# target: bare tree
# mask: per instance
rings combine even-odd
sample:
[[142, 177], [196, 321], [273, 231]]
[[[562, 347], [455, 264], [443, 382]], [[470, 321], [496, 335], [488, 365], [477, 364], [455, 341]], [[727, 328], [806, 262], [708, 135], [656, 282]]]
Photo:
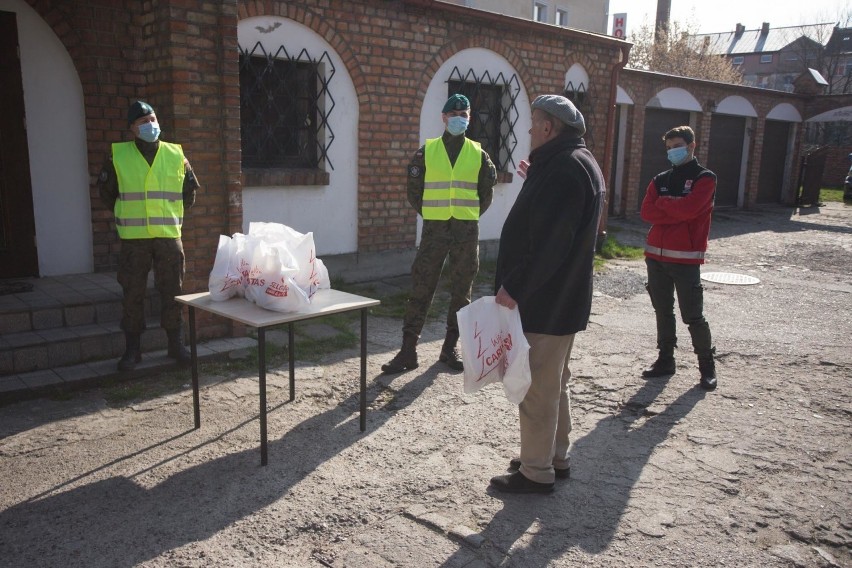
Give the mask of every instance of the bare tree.
[[690, 37], [697, 35], [694, 26], [674, 21], [665, 29], [655, 30], [653, 26], [644, 23], [637, 32], [631, 34], [630, 39], [633, 43], [628, 62], [628, 67], [693, 78], [717, 81], [732, 84], [743, 84], [741, 72], [722, 56], [711, 53], [709, 43], [697, 43]]

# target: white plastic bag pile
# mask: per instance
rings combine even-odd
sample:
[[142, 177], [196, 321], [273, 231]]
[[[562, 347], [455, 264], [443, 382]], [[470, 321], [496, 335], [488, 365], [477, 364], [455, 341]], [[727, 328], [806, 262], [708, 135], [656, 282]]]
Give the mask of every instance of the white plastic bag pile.
[[320, 259], [316, 258], [313, 233], [302, 234], [285, 225], [277, 223], [251, 222], [248, 234], [237, 233], [230, 237], [221, 234], [213, 268], [210, 274], [208, 284], [211, 300], [222, 301], [235, 297], [243, 297], [266, 309], [282, 312], [297, 311], [307, 306], [318, 289], [330, 288], [330, 281], [327, 269]]

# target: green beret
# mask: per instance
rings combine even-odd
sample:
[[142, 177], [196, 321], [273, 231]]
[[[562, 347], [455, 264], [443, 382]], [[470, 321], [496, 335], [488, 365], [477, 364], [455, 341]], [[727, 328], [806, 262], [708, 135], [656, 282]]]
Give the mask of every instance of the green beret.
[[457, 111], [470, 109], [470, 102], [464, 95], [458, 94], [454, 94], [447, 100], [442, 110], [442, 113], [447, 113], [455, 110]]
[[138, 118], [152, 114], [154, 114], [154, 110], [148, 103], [141, 101], [136, 101], [130, 105], [128, 112], [128, 125], [132, 125]]

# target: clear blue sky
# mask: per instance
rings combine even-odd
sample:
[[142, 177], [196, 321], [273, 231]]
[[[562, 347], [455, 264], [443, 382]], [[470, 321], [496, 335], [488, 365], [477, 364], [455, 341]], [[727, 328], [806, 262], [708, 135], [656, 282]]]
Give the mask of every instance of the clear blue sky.
[[[780, 27], [829, 22], [836, 22], [844, 12], [849, 12], [849, 2], [845, 0], [806, 0], [802, 2], [784, 2], [776, 0], [671, 0], [671, 20], [695, 26], [698, 32], [707, 33], [733, 31], [737, 23], [741, 23], [748, 29], [759, 29], [763, 22], [769, 22], [771, 27]], [[610, 0], [610, 13], [607, 32], [611, 32], [612, 14], [627, 13], [627, 36], [636, 31], [645, 21], [652, 26], [656, 15], [657, 0]]]

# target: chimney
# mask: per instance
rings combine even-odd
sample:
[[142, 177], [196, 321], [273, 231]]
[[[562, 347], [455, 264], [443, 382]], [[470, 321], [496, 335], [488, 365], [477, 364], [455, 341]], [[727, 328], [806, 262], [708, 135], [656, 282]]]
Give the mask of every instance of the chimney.
[[769, 28], [770, 24], [767, 22], [763, 22], [761, 29], [761, 36], [767, 36], [769, 32]]
[[657, 6], [655, 30], [655, 39], [659, 40], [662, 33], [668, 34], [671, 11], [671, 0], [657, 0]]
[[741, 38], [745, 30], [745, 26], [741, 23], [737, 23], [736, 25], [735, 38]]

